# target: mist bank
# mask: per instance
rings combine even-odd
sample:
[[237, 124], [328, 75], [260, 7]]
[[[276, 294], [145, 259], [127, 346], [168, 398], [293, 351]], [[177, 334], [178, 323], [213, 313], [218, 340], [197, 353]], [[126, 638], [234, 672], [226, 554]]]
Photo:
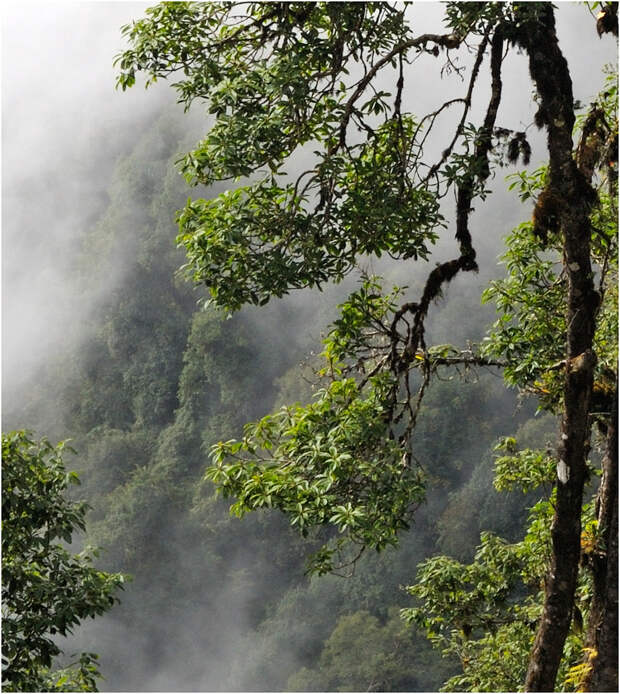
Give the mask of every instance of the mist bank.
[[97, 311], [98, 302], [122, 276], [123, 270], [96, 285], [80, 273], [79, 265], [85, 233], [106, 208], [111, 174], [119, 157], [133, 144], [144, 126], [152, 122], [163, 105], [175, 101], [167, 89], [152, 90], [148, 95], [138, 90], [125, 96], [115, 90], [112, 60], [121, 47], [118, 27], [144, 11], [146, 3], [26, 3], [8, 2], [2, 6], [2, 212], [3, 390], [6, 404], [22, 396], [26, 381], [68, 342], [79, 341], [90, 317]]

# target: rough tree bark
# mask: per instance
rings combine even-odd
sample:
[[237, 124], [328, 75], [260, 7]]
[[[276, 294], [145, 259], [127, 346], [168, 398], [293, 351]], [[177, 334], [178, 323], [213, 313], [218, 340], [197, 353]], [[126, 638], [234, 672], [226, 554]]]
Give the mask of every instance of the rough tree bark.
[[546, 127], [549, 158], [549, 189], [558, 199], [564, 256], [564, 267], [568, 281], [567, 304], [566, 364], [561, 439], [558, 451], [556, 510], [552, 526], [552, 561], [546, 584], [544, 608], [527, 670], [525, 691], [553, 691], [565, 641], [570, 627], [580, 556], [581, 512], [590, 434], [589, 408], [596, 358], [592, 349], [596, 315], [599, 299], [593, 285], [590, 251], [591, 228], [589, 216], [595, 193], [574, 162], [572, 134], [574, 115], [572, 85], [567, 64], [558, 44], [552, 3], [519, 3], [515, 8], [524, 18], [517, 40], [528, 52], [530, 73], [540, 95], [540, 108], [536, 121]]
[[593, 649], [596, 653], [591, 661], [593, 666], [585, 682], [585, 691], [618, 692], [618, 478], [618, 395], [616, 386], [613, 410], [607, 433], [605, 454], [602, 463], [602, 477], [597, 499], [597, 514], [600, 548], [591, 556], [590, 561], [594, 585], [594, 590], [588, 623], [587, 646]]

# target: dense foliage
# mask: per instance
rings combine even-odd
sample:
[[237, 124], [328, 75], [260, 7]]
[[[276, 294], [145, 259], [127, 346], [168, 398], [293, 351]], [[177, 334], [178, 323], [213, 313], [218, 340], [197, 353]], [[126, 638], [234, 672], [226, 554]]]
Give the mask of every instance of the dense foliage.
[[54, 447], [45, 439], [35, 443], [23, 430], [2, 436], [2, 560], [2, 645], [3, 659], [2, 674], [3, 688], [9, 691], [96, 691], [96, 680], [99, 675], [95, 653], [80, 653], [77, 666], [51, 671], [53, 659], [62, 653], [55, 639], [55, 635], [67, 636], [85, 618], [103, 614], [117, 601], [115, 592], [123, 583], [123, 575], [98, 571], [91, 565], [96, 552], [88, 548], [77, 554], [71, 554], [64, 543], [72, 543], [74, 533], [85, 529], [86, 505], [66, 501], [65, 492], [68, 485], [79, 483], [76, 473], [66, 471], [63, 461], [64, 444]]

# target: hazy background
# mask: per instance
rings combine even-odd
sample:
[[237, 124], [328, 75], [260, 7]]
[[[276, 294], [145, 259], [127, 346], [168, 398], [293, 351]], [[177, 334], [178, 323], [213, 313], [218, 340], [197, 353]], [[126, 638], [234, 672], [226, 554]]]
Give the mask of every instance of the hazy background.
[[121, 46], [118, 28], [140, 14], [146, 4], [127, 2], [25, 2], [2, 3], [2, 164], [3, 197], [2, 220], [3, 280], [3, 382], [5, 397], [14, 397], [24, 379], [64, 340], [79, 338], [80, 323], [93, 307], [85, 304], [75, 292], [70, 273], [85, 227], [93, 222], [105, 203], [110, 174], [118, 156], [138, 137], [141, 122], [151, 118], [163, 98], [172, 98], [161, 89], [147, 95], [141, 88], [125, 94], [115, 91], [112, 61]]
[[[142, 127], [164, 103], [175, 100], [171, 89], [163, 82], [145, 92], [139, 85], [125, 93], [115, 91], [112, 60], [122, 47], [119, 26], [139, 17], [148, 3], [124, 2], [2, 2], [2, 126], [3, 376], [5, 396], [14, 396], [24, 376], [40, 363], [60, 340], [79, 338], [79, 324], [90, 308], [74, 294], [68, 273], [83, 226], [92, 223], [105, 200], [109, 177], [116, 158], [134, 142]], [[560, 3], [559, 31], [563, 47], [570, 46], [569, 62], [573, 75], [575, 96], [587, 102], [603, 62], [616, 60], [611, 41], [581, 41], [584, 22], [588, 22], [587, 11], [575, 3]], [[512, 55], [506, 65], [507, 80], [498, 123], [516, 129], [530, 122], [533, 107], [524, 94], [532, 93], [525, 58]], [[407, 107], [420, 114], [438, 98], [436, 78], [426, 85], [421, 69], [406, 94]], [[436, 30], [437, 3], [419, 3], [416, 27], [419, 31]], [[453, 77], [438, 87], [447, 92], [459, 81]], [[477, 106], [484, 104], [486, 94], [477, 94]]]

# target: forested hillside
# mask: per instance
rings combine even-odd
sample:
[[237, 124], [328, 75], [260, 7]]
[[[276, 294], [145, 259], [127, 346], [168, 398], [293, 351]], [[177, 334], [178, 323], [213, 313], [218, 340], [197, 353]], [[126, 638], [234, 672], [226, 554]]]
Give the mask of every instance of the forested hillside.
[[[82, 484], [76, 493], [90, 503], [88, 541], [104, 548], [100, 567], [133, 575], [122, 596], [122, 605], [77, 633], [80, 648], [100, 653], [106, 689], [286, 689], [309, 689], [372, 688], [421, 691], [436, 689], [452, 670], [430, 648], [422, 633], [403, 624], [396, 611], [410, 602], [400, 586], [410, 582], [417, 562], [438, 550], [470, 557], [482, 527], [517, 537], [522, 526], [525, 499], [492, 493], [490, 472], [494, 440], [513, 430], [515, 418], [526, 423], [533, 409], [520, 407], [494, 375], [481, 371], [462, 381], [440, 383], [429, 394], [420, 430], [425, 462], [437, 485], [399, 549], [363, 558], [352, 577], [306, 578], [304, 561], [316, 542], [301, 539], [276, 511], [241, 520], [230, 516], [227, 505], [202, 478], [208, 450], [216, 442], [239, 434], [244, 424], [287, 402], [311, 397], [313, 373], [307, 354], [318, 349], [333, 306], [355, 283], [320, 293], [305, 293], [260, 311], [251, 308], [229, 319], [197, 304], [199, 296], [176, 272], [184, 259], [172, 242], [175, 231], [171, 212], [183, 204], [186, 191], [173, 163], [190, 138], [184, 132], [185, 122], [167, 107], [116, 166], [109, 187], [109, 201], [98, 220], [85, 233], [78, 272], [83, 292], [123, 264], [123, 274], [87, 326], [87, 340], [69, 353], [61, 353], [34, 376], [21, 408], [5, 408], [4, 429], [27, 427], [56, 440], [70, 437], [78, 455], [67, 463], [80, 474]], [[444, 301], [432, 326], [439, 338], [450, 332], [454, 314], [479, 301], [476, 291], [464, 287], [451, 294], [460, 304]], [[548, 427], [541, 421], [530, 440], [544, 440]], [[464, 338], [483, 329], [482, 322], [465, 326]], [[385, 267], [398, 280], [396, 267]]]
[[[300, 289], [263, 306], [246, 305], [232, 312], [207, 302], [208, 289], [193, 287], [179, 267], [187, 262], [186, 250], [176, 246], [175, 212], [187, 205], [188, 189], [177, 162], [204, 135], [204, 114], [185, 114], [164, 100], [118, 146], [113, 167], [106, 149], [90, 154], [89, 169], [106, 173], [98, 206], [82, 228], [70, 270], [72, 287], [92, 309], [80, 322], [75, 335], [15, 385], [3, 407], [3, 430], [28, 429], [55, 442], [68, 437], [78, 454], [64, 461], [83, 482], [70, 496], [89, 503], [86, 531], [75, 544], [100, 546], [99, 569], [131, 575], [116, 606], [95, 621], [82, 624], [62, 646], [66, 653], [89, 651], [99, 653], [103, 691], [437, 691], [448, 679], [455, 690], [490, 690], [489, 678], [508, 691], [522, 681], [542, 604], [538, 571], [546, 569], [559, 416], [557, 371], [514, 373], [507, 389], [492, 352], [449, 371], [437, 367], [457, 355], [453, 344], [468, 347], [490, 332], [500, 353], [502, 305], [497, 296], [513, 290], [505, 278], [524, 277], [534, 263], [506, 255], [505, 238], [513, 228], [512, 248], [529, 233], [532, 197], [539, 194], [546, 170], [506, 182], [502, 168], [487, 186], [492, 194], [474, 217], [489, 231], [477, 253], [478, 273], [458, 275], [435, 296], [424, 325], [426, 344], [435, 346], [436, 376], [425, 385], [415, 423], [415, 464], [421, 468], [425, 489], [408, 528], [402, 527], [396, 544], [375, 552], [371, 542], [354, 565], [341, 570], [310, 572], [309, 557], [340, 536], [337, 522], [299, 532], [288, 516], [261, 503], [236, 504], [242, 473], [212, 482], [205, 470], [218, 468], [209, 457], [217, 443], [251, 440], [245, 425], [291, 404], [319, 402], [325, 383], [325, 339], [350, 339], [342, 322], [350, 298], [372, 274], [382, 275], [384, 287], [404, 286], [399, 303], [414, 301], [426, 291], [429, 264], [397, 263], [390, 253], [362, 254], [354, 271], [336, 283]], [[602, 198], [606, 206], [594, 220], [602, 242], [597, 267], [614, 274], [613, 196]], [[559, 685], [573, 691], [582, 684], [574, 669], [582, 657], [583, 634], [568, 643]], [[606, 324], [597, 336], [601, 364], [614, 361], [615, 300], [611, 289]], [[596, 492], [606, 430], [602, 425], [593, 440], [586, 500]], [[229, 187], [222, 181], [203, 181], [191, 194], [212, 201]], [[442, 237], [432, 251], [430, 267], [441, 267], [452, 252]], [[502, 660], [516, 643], [511, 670], [501, 681], [491, 650]], [[591, 597], [588, 579], [580, 578], [578, 601], [585, 613]], [[555, 236], [540, 255], [561, 259], [561, 246]], [[469, 602], [464, 588], [477, 579], [480, 594]], [[544, 353], [549, 362], [561, 360], [563, 344]], [[338, 382], [339, 358], [332, 358], [327, 376]], [[548, 266], [531, 271], [553, 284]], [[467, 672], [468, 657], [483, 664], [472, 674]], [[493, 583], [505, 582], [506, 594], [493, 593]], [[234, 277], [219, 287], [221, 295], [234, 286]], [[556, 315], [535, 305], [536, 317]], [[584, 513], [584, 524], [594, 519], [591, 504]], [[486, 627], [499, 639], [489, 647]], [[508, 622], [520, 633], [502, 632]], [[249, 481], [259, 485], [261, 469]]]

